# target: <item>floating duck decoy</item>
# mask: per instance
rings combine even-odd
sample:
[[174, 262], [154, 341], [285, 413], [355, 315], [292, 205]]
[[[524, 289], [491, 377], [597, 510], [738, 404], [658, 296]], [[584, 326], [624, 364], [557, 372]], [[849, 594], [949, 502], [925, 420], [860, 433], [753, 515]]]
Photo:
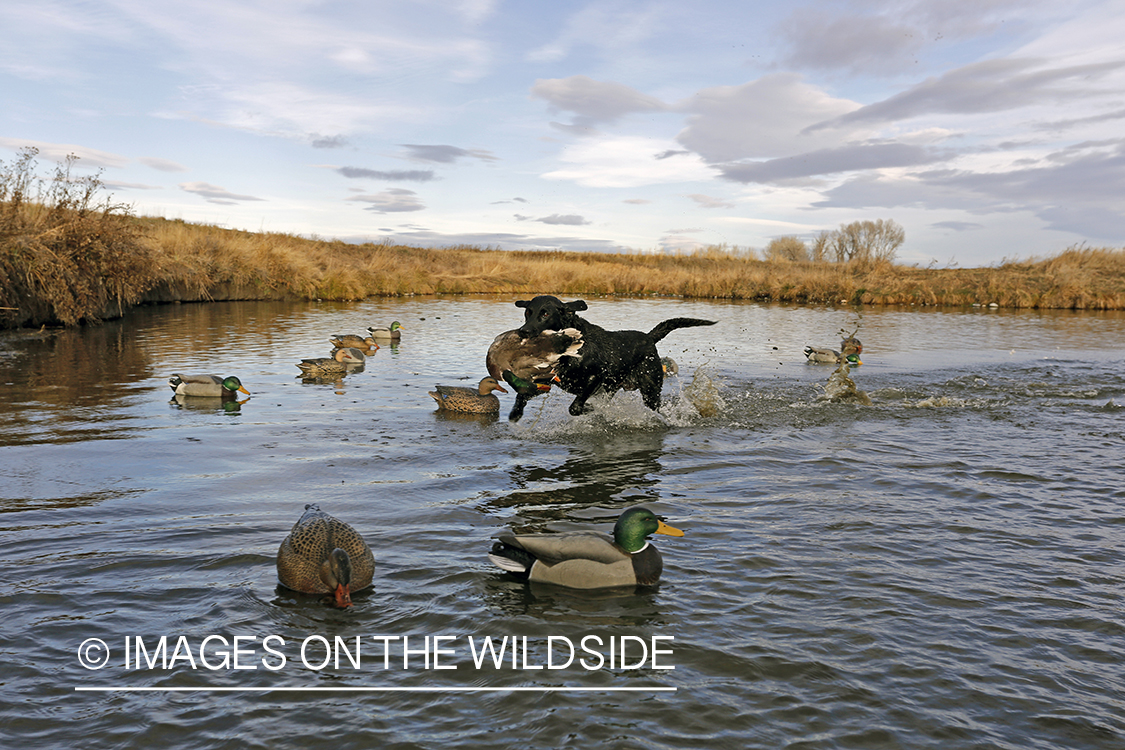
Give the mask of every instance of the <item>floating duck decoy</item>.
[[554, 364], [563, 356], [579, 356], [583, 342], [581, 332], [573, 327], [559, 331], [547, 330], [533, 337], [523, 338], [515, 329], [498, 335], [491, 344], [486, 355], [486, 367], [491, 377], [509, 383], [517, 393], [528, 396], [548, 391], [555, 378]]
[[434, 391], [429, 392], [430, 396], [434, 398], [438, 405], [439, 410], [481, 414], [499, 413], [500, 403], [498, 397], [492, 391], [508, 392], [493, 377], [489, 376], [482, 379], [476, 389], [467, 387], [436, 385]]
[[336, 348], [356, 348], [362, 350], [372, 350], [377, 351], [380, 347], [373, 337], [364, 337], [352, 334], [338, 334], [330, 337], [329, 342]]
[[804, 352], [808, 362], [822, 364], [840, 364], [846, 361], [853, 366], [862, 364], [859, 357], [862, 351], [862, 344], [856, 337], [849, 337], [842, 340], [841, 345], [841, 351], [837, 351], [826, 348], [806, 347]]
[[218, 398], [230, 400], [237, 398], [237, 391], [250, 395], [249, 391], [244, 387], [238, 377], [234, 376], [224, 378], [214, 375], [187, 375], [173, 374], [168, 381], [169, 386], [178, 395], [185, 396]]
[[366, 358], [363, 352], [355, 348], [347, 347], [337, 349], [332, 357], [304, 359], [297, 366], [305, 377], [315, 377], [328, 374], [346, 373], [349, 369], [364, 364]]
[[278, 580], [287, 588], [307, 594], [332, 594], [338, 607], [351, 607], [351, 593], [367, 588], [373, 581], [374, 555], [359, 533], [349, 525], [320, 510], [317, 504], [306, 504], [304, 513], [281, 544], [277, 556]]
[[373, 338], [378, 339], [397, 340], [401, 339], [401, 330], [405, 330], [398, 321], [394, 321], [387, 327], [369, 327], [368, 330]]
[[613, 537], [597, 532], [580, 532], [519, 535], [508, 532], [500, 534], [489, 555], [489, 559], [499, 567], [534, 582], [548, 583], [579, 589], [590, 589], [637, 585], [653, 585], [658, 582], [662, 571], [662, 558], [656, 548], [645, 537], [657, 533], [673, 536], [683, 536], [685, 532], [667, 525], [650, 510], [639, 506], [624, 511], [615, 524]]

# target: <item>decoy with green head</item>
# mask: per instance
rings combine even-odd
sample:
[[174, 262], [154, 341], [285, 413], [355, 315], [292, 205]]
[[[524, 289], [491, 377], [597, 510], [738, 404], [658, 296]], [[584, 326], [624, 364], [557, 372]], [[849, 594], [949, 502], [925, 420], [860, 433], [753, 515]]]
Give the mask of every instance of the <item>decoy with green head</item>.
[[236, 399], [238, 391], [250, 396], [249, 391], [243, 386], [239, 378], [235, 376], [231, 376], [224, 378], [214, 375], [187, 375], [173, 374], [168, 381], [169, 386], [177, 395], [198, 397], [219, 398], [230, 400]]
[[534, 336], [524, 338], [516, 329], [497, 335], [486, 353], [486, 368], [493, 378], [507, 382], [516, 392], [525, 396], [533, 396], [549, 390], [556, 377], [555, 365], [562, 356], [579, 357], [583, 342], [582, 333], [573, 327], [559, 331], [548, 330]]
[[649, 509], [637, 506], [625, 510], [616, 521], [612, 537], [603, 533], [590, 531], [549, 534], [530, 534], [522, 535], [506, 532], [499, 535], [488, 556], [495, 565], [522, 578], [535, 582], [549, 583], [576, 589], [592, 589], [655, 584], [659, 581], [663, 567], [661, 555], [647, 537], [654, 533], [683, 537], [684, 532], [668, 525]]
[[372, 337], [378, 340], [391, 340], [393, 341], [401, 339], [401, 331], [405, 330], [398, 321], [394, 321], [387, 327], [370, 327], [367, 329]]
[[278, 579], [283, 586], [298, 592], [310, 594], [331, 594], [335, 605], [342, 608], [352, 606], [351, 594], [371, 585], [373, 579], [374, 557], [368, 545], [354, 528], [324, 512], [315, 504], [307, 504], [304, 513], [281, 544], [277, 556]]
[[851, 365], [858, 365], [862, 364], [859, 358], [863, 348], [861, 343], [856, 337], [852, 336], [843, 339], [841, 343], [841, 351], [836, 351], [828, 348], [806, 347], [804, 352], [808, 362], [819, 364], [841, 364], [846, 362]]
[[436, 385], [434, 391], [429, 392], [430, 396], [434, 398], [440, 410], [466, 413], [485, 414], [499, 413], [500, 401], [493, 391], [508, 393], [492, 376], [487, 376], [481, 380], [476, 388], [457, 386]]

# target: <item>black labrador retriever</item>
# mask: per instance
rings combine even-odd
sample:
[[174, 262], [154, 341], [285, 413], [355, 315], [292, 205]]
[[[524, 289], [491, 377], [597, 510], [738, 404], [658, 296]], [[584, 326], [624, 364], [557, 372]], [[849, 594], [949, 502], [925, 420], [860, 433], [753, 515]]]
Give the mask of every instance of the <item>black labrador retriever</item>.
[[[528, 301], [516, 301], [515, 306], [525, 309], [525, 322], [517, 331], [525, 338], [535, 336], [547, 330], [579, 329], [585, 343], [577, 356], [564, 356], [554, 365], [558, 384], [565, 391], [576, 396], [569, 408], [570, 414], [576, 416], [588, 412], [587, 400], [598, 392], [611, 395], [620, 389], [640, 390], [644, 404], [654, 411], [659, 409], [664, 375], [656, 344], [673, 330], [685, 327], [712, 325], [717, 321], [688, 318], [674, 318], [661, 322], [648, 333], [630, 330], [609, 331], [580, 317], [576, 313], [587, 309], [587, 302], [580, 300], [565, 303], [553, 296], [543, 295]], [[531, 395], [518, 394], [508, 419], [516, 422], [522, 417], [525, 406]]]

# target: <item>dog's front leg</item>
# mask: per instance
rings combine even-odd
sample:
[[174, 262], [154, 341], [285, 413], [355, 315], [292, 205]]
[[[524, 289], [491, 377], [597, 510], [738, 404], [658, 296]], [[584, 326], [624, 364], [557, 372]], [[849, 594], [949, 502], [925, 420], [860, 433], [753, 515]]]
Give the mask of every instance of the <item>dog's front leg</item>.
[[569, 413], [573, 416], [579, 416], [593, 410], [587, 406], [587, 400], [595, 394], [603, 384], [601, 378], [591, 378], [584, 389], [579, 393], [569, 406]]

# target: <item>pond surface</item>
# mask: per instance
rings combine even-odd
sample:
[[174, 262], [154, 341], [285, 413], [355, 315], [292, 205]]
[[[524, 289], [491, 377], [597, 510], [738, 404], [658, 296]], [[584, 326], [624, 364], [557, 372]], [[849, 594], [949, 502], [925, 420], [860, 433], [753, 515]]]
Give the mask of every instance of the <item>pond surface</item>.
[[[607, 328], [648, 328], [682, 315], [717, 320], [715, 327], [675, 330], [659, 346], [680, 365], [657, 415], [625, 392], [578, 419], [566, 414], [569, 397], [556, 390], [531, 402], [521, 423], [443, 417], [426, 394], [436, 384], [476, 384], [492, 337], [523, 320], [512, 299], [408, 298], [351, 303], [222, 303], [146, 308], [96, 328], [0, 334], [0, 647], [3, 653], [0, 744], [13, 747], [342, 748], [358, 747], [805, 748], [1125, 748], [1125, 315], [1113, 313], [805, 307], [591, 298], [585, 317]], [[587, 593], [521, 583], [487, 562], [490, 539], [502, 530], [608, 529], [621, 509], [643, 502], [687, 535], [655, 538], [664, 558], [664, 578], [657, 589]], [[308, 502], [354, 525], [375, 551], [375, 586], [344, 611], [277, 587], [276, 549]], [[402, 322], [404, 338], [337, 382], [303, 383], [295, 363], [328, 353], [327, 336]], [[176, 403], [166, 382], [171, 373], [238, 375], [253, 395], [243, 404]], [[830, 367], [804, 364], [804, 345], [832, 346], [857, 327], [865, 352], [848, 385]], [[507, 636], [521, 647], [496, 664], [478, 649]], [[827, 397], [866, 392], [870, 406]], [[109, 651], [103, 669], [82, 666], [101, 657], [96, 637]]]

